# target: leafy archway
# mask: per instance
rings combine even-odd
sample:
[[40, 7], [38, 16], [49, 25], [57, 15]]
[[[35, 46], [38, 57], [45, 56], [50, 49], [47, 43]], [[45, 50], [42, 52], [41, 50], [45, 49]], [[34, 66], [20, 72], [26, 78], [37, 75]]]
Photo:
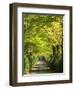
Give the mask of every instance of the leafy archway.
[[62, 58], [63, 56], [63, 16], [57, 15], [58, 16], [52, 15], [43, 15], [29, 14], [25, 14], [24, 17], [24, 58], [25, 62], [24, 60], [25, 66], [24, 64], [25, 68], [25, 72], [27, 73], [31, 72], [31, 70], [32, 66], [36, 64], [40, 59], [39, 58], [43, 56], [44, 56], [47, 63], [50, 68], [51, 66], [51, 68], [56, 70], [54, 71], [59, 71], [61, 70], [62, 72], [62, 69], [58, 70], [59, 66], [60, 68], [64, 67], [60, 65], [63, 63], [59, 63], [62, 61], [63, 62]]

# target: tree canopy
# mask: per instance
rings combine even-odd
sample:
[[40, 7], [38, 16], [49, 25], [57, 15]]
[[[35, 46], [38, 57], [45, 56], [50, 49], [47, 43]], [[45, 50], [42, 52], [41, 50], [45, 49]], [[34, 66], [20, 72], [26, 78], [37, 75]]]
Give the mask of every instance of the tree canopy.
[[[25, 14], [24, 17], [24, 57], [28, 58], [30, 60], [28, 61], [32, 61], [30, 62], [31, 64], [33, 60], [35, 62], [37, 60], [38, 60], [39, 57], [44, 56], [48, 62], [52, 59], [51, 56], [52, 58], [54, 51], [56, 55], [57, 53], [56, 59], [58, 55], [61, 55], [62, 57], [63, 43], [63, 16], [61, 15], [47, 15], [31, 14]], [[57, 52], [57, 50], [59, 46], [59, 50]], [[30, 58], [35, 58], [31, 60]], [[35, 59], [36, 57], [37, 59]]]

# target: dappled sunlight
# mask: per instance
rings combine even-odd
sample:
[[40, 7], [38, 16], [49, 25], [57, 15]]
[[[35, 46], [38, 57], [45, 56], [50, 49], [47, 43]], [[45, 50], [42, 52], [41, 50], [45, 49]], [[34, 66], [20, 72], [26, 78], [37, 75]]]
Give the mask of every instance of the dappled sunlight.
[[61, 15], [43, 15], [29, 14], [25, 14], [24, 17], [24, 74], [26, 74], [31, 73], [29, 74], [36, 73], [53, 73], [57, 72], [58, 73], [63, 72], [63, 16]]

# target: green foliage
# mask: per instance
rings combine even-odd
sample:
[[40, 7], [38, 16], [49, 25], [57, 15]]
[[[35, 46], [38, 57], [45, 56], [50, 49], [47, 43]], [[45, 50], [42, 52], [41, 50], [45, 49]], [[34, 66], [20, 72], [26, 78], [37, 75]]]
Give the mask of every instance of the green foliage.
[[29, 71], [30, 64], [29, 66], [29, 60], [25, 55], [24, 60], [24, 66], [25, 70], [24, 71], [25, 73], [29, 73], [30, 69]]
[[[56, 15], [43, 15], [29, 14], [25, 14], [24, 17], [24, 56], [28, 56], [25, 59], [25, 72], [29, 72], [30, 68], [32, 68], [32, 66], [36, 64], [36, 63], [39, 59], [39, 57], [44, 56], [46, 59], [46, 61], [51, 68], [59, 66], [61, 64], [59, 64], [62, 57], [62, 51], [63, 47], [61, 48], [62, 43], [63, 45], [63, 16], [58, 15], [54, 16]], [[55, 51], [51, 48], [54, 47], [55, 49]], [[58, 44], [60, 47], [59, 46], [57, 51], [57, 48]], [[55, 52], [55, 54], [52, 53]]]

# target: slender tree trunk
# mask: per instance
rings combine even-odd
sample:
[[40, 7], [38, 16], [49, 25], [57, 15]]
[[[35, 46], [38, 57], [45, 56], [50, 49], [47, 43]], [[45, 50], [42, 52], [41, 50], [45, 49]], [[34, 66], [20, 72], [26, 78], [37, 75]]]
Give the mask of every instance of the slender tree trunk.
[[55, 51], [56, 51], [54, 46], [52, 46], [53, 50], [53, 57], [55, 55]]
[[32, 66], [32, 57], [31, 59], [32, 53], [30, 51], [29, 56], [29, 72], [31, 72]]

